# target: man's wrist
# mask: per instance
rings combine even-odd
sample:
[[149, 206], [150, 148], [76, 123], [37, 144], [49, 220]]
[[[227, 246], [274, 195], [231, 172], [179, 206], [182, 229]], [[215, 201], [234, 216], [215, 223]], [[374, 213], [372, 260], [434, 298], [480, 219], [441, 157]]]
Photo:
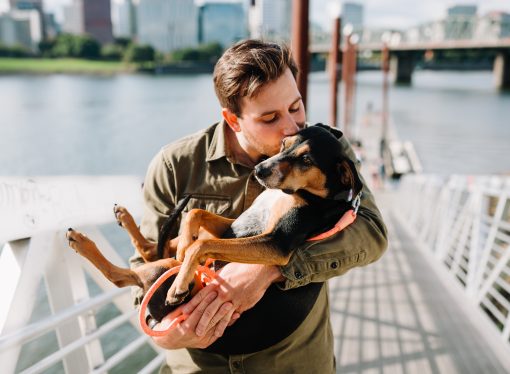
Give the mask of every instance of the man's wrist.
[[281, 272], [279, 267], [275, 265], [269, 265], [267, 266], [269, 274], [269, 278], [271, 281], [271, 283], [277, 283], [282, 282], [286, 279], [285, 278]]

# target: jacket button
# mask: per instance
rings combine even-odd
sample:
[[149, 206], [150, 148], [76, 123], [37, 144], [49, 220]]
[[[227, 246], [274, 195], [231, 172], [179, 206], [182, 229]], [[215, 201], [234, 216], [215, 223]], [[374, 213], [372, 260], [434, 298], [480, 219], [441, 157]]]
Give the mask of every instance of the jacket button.
[[336, 262], [332, 262], [334, 263], [330, 263], [332, 264], [330, 265], [332, 269], [336, 269], [338, 267], [338, 263]]
[[296, 271], [295, 274], [294, 274], [297, 279], [299, 279], [303, 277], [302, 273], [300, 271]]

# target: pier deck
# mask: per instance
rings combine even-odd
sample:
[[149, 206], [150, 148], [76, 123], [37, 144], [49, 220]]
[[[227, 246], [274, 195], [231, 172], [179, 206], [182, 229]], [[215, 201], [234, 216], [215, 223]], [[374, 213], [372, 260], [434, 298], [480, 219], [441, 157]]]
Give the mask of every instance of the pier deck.
[[[329, 283], [331, 308], [331, 317], [335, 340], [335, 351], [338, 373], [445, 373], [450, 374], [459, 373], [508, 373], [510, 369], [510, 357], [499, 350], [504, 343], [499, 336], [482, 337], [484, 325], [480, 323], [480, 312], [458, 300], [432, 264], [425, 253], [418, 248], [416, 242], [399, 223], [391, 209], [394, 196], [390, 191], [376, 195], [389, 231], [389, 248], [380, 260], [366, 267], [353, 269], [343, 276], [332, 279]], [[494, 344], [488, 345], [487, 338]]]

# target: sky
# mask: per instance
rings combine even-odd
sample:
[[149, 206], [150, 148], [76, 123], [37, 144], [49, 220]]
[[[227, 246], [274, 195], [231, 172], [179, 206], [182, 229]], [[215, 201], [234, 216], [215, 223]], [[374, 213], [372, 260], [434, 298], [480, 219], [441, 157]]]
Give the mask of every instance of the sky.
[[[419, 1], [413, 0], [355, 0], [351, 2], [356, 2], [364, 5], [364, 21], [366, 27], [373, 28], [385, 27], [394, 28], [406, 28], [427, 21], [440, 19], [444, 17], [449, 6], [456, 4], [474, 4], [478, 5], [478, 14], [484, 14], [491, 10], [502, 10], [510, 13], [510, 0], [423, 0]], [[342, 0], [310, 0], [310, 17], [312, 21], [320, 24], [323, 28], [328, 29], [330, 24], [332, 23], [328, 5], [332, 3], [342, 3]], [[56, 11], [60, 13], [62, 5], [68, 4], [73, 0], [44, 0], [45, 8], [50, 11]], [[8, 0], [0, 0], [0, 10], [5, 9]], [[111, 0], [114, 2], [119, 2], [123, 0]]]

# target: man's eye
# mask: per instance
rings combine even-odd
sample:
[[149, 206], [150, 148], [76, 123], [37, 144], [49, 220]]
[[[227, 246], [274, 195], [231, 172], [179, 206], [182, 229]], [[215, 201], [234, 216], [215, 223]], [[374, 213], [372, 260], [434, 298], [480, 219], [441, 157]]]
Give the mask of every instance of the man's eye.
[[273, 114], [262, 117], [261, 120], [265, 123], [272, 123], [276, 121], [278, 117], [277, 116], [276, 114]]
[[298, 112], [300, 108], [300, 104], [299, 104], [295, 106], [290, 108], [289, 111], [289, 112], [293, 113]]

